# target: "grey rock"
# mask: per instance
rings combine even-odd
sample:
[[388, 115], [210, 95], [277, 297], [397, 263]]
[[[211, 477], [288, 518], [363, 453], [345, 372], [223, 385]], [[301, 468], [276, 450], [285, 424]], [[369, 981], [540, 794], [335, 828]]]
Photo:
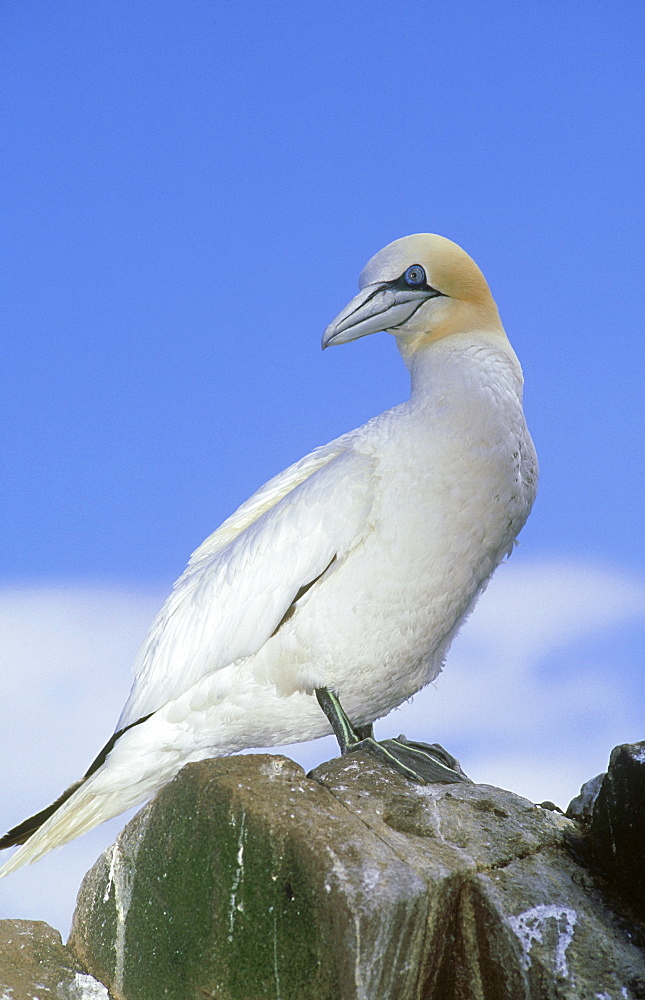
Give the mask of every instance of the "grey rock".
[[[364, 978], [369, 996], [380, 996], [373, 975], [392, 976], [395, 956], [410, 942], [423, 937], [424, 882], [404, 861], [398, 859], [320, 784], [306, 778], [301, 768], [283, 757], [247, 756], [189, 765], [127, 827], [113, 848], [102, 856], [81, 887], [69, 945], [95, 975], [107, 983], [117, 998], [224, 997], [338, 998], [353, 995], [355, 976]], [[359, 961], [344, 941], [347, 929], [361, 940]], [[386, 953], [390, 959], [384, 972], [380, 961]]]
[[606, 772], [597, 775], [583, 784], [580, 791], [579, 795], [572, 799], [567, 808], [566, 814], [569, 818], [573, 819], [582, 824], [590, 824], [593, 812], [593, 808], [601, 788]]
[[108, 1000], [109, 996], [107, 989], [86, 972], [76, 958], [63, 946], [60, 934], [46, 923], [41, 921], [11, 920], [0, 920], [0, 997], [4, 1000]]
[[620, 745], [612, 751], [608, 770], [603, 780], [594, 804], [589, 835], [593, 860], [599, 868], [635, 908], [641, 918], [645, 920], [645, 742]]
[[645, 958], [642, 928], [607, 900], [603, 883], [580, 863], [570, 848], [581, 840], [577, 823], [504, 790], [478, 784], [414, 786], [371, 757], [356, 754], [321, 765], [308, 778], [296, 764], [282, 757], [244, 756], [189, 765], [132, 821], [84, 879], [68, 947], [92, 974], [107, 984], [116, 1000], [252, 999], [269, 997], [281, 1000], [570, 1000], [634, 1000], [645, 995]]
[[[420, 991], [409, 996], [440, 1000], [497, 1000], [521, 998], [594, 998], [628, 1000], [645, 996], [645, 960], [643, 928], [626, 919], [606, 898], [603, 884], [575, 860], [580, 838], [578, 826], [560, 814], [546, 810], [510, 792], [484, 785], [411, 786], [402, 782], [395, 793], [393, 781], [382, 783], [362, 761], [352, 780], [339, 784], [336, 761], [314, 771], [391, 846], [430, 876], [441, 907], [428, 926], [427, 977]], [[447, 864], [445, 878], [433, 866], [439, 858]]]

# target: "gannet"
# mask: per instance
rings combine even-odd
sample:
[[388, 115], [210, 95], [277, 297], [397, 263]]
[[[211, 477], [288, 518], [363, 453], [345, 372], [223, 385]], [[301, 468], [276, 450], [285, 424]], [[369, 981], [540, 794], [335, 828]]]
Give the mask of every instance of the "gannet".
[[[14, 828], [0, 842], [1, 847], [23, 844], [0, 871], [3, 876], [149, 797], [189, 762], [230, 754], [245, 748], [311, 740], [335, 731], [344, 752], [374, 743], [370, 724], [410, 697], [439, 674], [451, 642], [499, 563], [509, 554], [530, 511], [536, 491], [537, 460], [522, 410], [522, 372], [482, 272], [460, 246], [436, 234], [417, 234], [394, 241], [371, 258], [360, 275], [359, 292], [324, 331], [322, 348], [344, 344], [380, 330], [392, 334], [411, 376], [411, 398], [309, 454], [261, 487], [195, 551], [151, 628], [136, 661], [134, 683], [114, 733], [82, 779], [45, 810]], [[395, 740], [381, 752], [410, 777], [424, 781], [423, 763], [417, 768], [413, 755], [434, 756], [427, 744], [411, 745], [411, 757]], [[454, 759], [437, 752], [435, 763], [449, 770]]]

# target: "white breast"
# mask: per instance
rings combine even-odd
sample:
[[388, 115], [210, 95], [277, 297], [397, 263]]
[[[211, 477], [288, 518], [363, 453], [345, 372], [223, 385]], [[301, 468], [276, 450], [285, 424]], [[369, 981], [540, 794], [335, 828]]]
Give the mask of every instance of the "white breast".
[[274, 682], [282, 694], [328, 685], [336, 689], [350, 716], [359, 723], [386, 713], [437, 675], [453, 636], [501, 559], [509, 552], [528, 515], [535, 493], [535, 454], [523, 417], [515, 376], [503, 355], [479, 349], [470, 353], [456, 352], [442, 365], [433, 364], [431, 392], [413, 391], [411, 401], [374, 419], [351, 436], [352, 447], [376, 461], [374, 503], [360, 541], [349, 558], [308, 595], [288, 625], [257, 656], [259, 675]]

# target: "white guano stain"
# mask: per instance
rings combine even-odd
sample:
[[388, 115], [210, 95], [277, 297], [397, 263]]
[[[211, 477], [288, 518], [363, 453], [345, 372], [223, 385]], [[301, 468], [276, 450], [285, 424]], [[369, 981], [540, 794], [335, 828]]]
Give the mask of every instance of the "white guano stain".
[[114, 842], [112, 849], [111, 858], [109, 871], [105, 889], [103, 896], [103, 903], [107, 903], [109, 899], [112, 890], [115, 884], [116, 873], [117, 869], [117, 862], [118, 842]]
[[125, 963], [125, 924], [131, 901], [132, 878], [131, 873], [126, 870], [122, 849], [118, 838], [113, 846], [108, 881], [104, 896], [104, 902], [107, 902], [111, 891], [114, 890], [114, 897], [117, 922], [115, 940], [115, 946], [116, 958], [114, 976], [117, 987], [122, 988]]
[[577, 919], [577, 912], [569, 908], [549, 904], [539, 905], [516, 916], [509, 916], [508, 921], [520, 941], [523, 951], [522, 961], [525, 969], [529, 969], [531, 965], [530, 953], [535, 942], [542, 943], [545, 926], [548, 920], [555, 920], [558, 935], [554, 958], [555, 972], [561, 978], [569, 978], [569, 972], [566, 960], [566, 952], [572, 940]]
[[126, 922], [132, 899], [132, 888], [137, 854], [142, 841], [142, 830], [136, 841], [129, 844], [130, 853], [126, 854], [119, 836], [112, 848], [108, 877], [102, 901], [106, 904], [113, 891], [116, 914], [115, 955], [114, 983], [118, 990], [122, 990], [125, 967], [125, 952]]
[[69, 1000], [109, 1000], [109, 993], [105, 986], [97, 980], [91, 975], [77, 972], [74, 979], [65, 995]]
[[276, 1000], [282, 1000], [281, 985], [278, 964], [278, 953], [277, 930], [277, 913], [272, 906], [271, 909], [273, 912], [273, 957], [274, 973], [276, 992]]
[[354, 911], [355, 952], [355, 965], [354, 969], [355, 977], [356, 995], [362, 1000], [366, 997], [363, 980], [363, 974], [361, 958], [361, 932], [360, 915]]
[[231, 890], [229, 907], [228, 936], [228, 941], [232, 943], [237, 912], [242, 912], [242, 904], [238, 902], [237, 897], [238, 891], [243, 881], [244, 867], [244, 847], [246, 834], [245, 823], [245, 811], [242, 810], [237, 846], [236, 862], [237, 866], [233, 879]]

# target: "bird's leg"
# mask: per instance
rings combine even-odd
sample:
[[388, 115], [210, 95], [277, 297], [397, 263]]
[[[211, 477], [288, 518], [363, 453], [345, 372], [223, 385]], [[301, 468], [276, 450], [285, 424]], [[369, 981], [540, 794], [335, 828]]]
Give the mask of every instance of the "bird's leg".
[[352, 751], [362, 740], [362, 735], [351, 724], [341, 705], [337, 696], [326, 688], [317, 688], [315, 692], [319, 704], [329, 721], [339, 744], [342, 755]]
[[410, 780], [423, 784], [439, 782], [450, 783], [463, 781], [470, 782], [456, 759], [438, 744], [429, 744], [408, 740], [401, 734], [398, 738], [378, 741], [374, 738], [372, 725], [353, 726], [343, 709], [337, 695], [325, 688], [317, 688], [315, 692], [319, 704], [329, 721], [338, 741], [342, 755], [364, 749], [373, 754]]

